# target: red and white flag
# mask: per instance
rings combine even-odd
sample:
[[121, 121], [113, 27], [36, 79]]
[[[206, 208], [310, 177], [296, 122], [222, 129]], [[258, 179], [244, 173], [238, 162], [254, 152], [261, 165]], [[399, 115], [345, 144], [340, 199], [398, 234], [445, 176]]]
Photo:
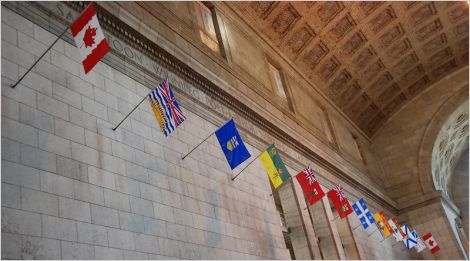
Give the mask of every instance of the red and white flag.
[[310, 205], [312, 205], [323, 197], [325, 194], [321, 188], [319, 183], [316, 179], [313, 171], [310, 166], [307, 166], [304, 170], [296, 175], [296, 177]]
[[439, 251], [440, 249], [440, 248], [437, 243], [434, 239], [431, 233], [428, 233], [422, 237], [426, 245], [430, 250], [432, 254], [433, 254]]
[[90, 4], [89, 6], [75, 22], [71, 26], [71, 31], [77, 47], [79, 48], [85, 73], [88, 73], [106, 54], [110, 49], [110, 47], [99, 24], [95, 9], [93, 4]]
[[334, 205], [338, 213], [340, 218], [343, 218], [353, 212], [353, 210], [344, 194], [343, 190], [342, 189], [339, 185], [335, 185], [331, 190], [327, 192], [327, 196], [330, 198]]

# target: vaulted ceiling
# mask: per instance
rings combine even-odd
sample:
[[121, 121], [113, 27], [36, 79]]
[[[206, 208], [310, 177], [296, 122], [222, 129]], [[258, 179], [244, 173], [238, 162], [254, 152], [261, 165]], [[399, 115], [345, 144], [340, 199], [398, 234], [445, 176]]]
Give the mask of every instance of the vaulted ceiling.
[[282, 52], [366, 133], [370, 136], [396, 111], [415, 96], [440, 79], [460, 68], [468, 65], [469, 36], [468, 1], [452, 2], [345, 2], [327, 1], [329, 2], [231, 2], [230, 5], [251, 25], [274, 44]]

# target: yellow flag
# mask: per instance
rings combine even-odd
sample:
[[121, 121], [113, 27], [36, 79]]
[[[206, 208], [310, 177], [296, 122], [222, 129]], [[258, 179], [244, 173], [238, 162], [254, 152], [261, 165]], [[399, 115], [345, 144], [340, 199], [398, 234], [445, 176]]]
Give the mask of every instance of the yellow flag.
[[280, 186], [283, 182], [272, 160], [266, 149], [260, 156], [260, 158], [264, 166], [273, 186], [275, 189]]
[[384, 215], [383, 211], [379, 211], [378, 213], [374, 214], [374, 218], [376, 222], [379, 227], [384, 238], [386, 238], [391, 235], [392, 232], [393, 234], [393, 230], [387, 221], [386, 217]]

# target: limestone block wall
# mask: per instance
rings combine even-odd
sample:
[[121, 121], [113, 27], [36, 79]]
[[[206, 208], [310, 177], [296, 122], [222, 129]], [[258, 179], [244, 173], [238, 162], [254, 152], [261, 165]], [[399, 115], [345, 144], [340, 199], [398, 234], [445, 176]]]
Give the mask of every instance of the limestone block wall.
[[[101, 62], [89, 75], [84, 75], [77, 48], [60, 40], [16, 89], [9, 88], [55, 37], [31, 22], [2, 6], [2, 258], [77, 259], [213, 259], [289, 259], [289, 253], [283, 240], [280, 220], [271, 197], [269, 183], [261, 163], [257, 162], [238, 179], [232, 183], [228, 166], [214, 136], [184, 161], [180, 156], [216, 129], [215, 125], [196, 115], [183, 104], [182, 108], [188, 118], [174, 134], [167, 138], [160, 132], [148, 104], [143, 103], [115, 133], [111, 128], [150, 90]], [[260, 152], [248, 145], [249, 150], [255, 155]]]
[[[290, 255], [285, 245], [280, 219], [274, 204], [268, 179], [260, 161], [256, 161], [233, 183], [230, 178], [231, 173], [214, 136], [183, 161], [180, 157], [224, 122], [217, 111], [208, 111], [202, 118], [199, 110], [181, 103], [188, 120], [167, 139], [159, 130], [148, 104], [143, 103], [115, 133], [111, 129], [147, 94], [149, 86], [144, 86], [105, 63], [100, 63], [89, 75], [84, 75], [76, 47], [60, 40], [23, 82], [15, 90], [9, 87], [34, 61], [54, 38], [51, 34], [2, 5], [2, 258], [87, 259], [182, 259], [289, 259]], [[316, 222], [304, 225], [312, 227], [297, 230], [298, 239], [309, 235], [310, 245], [315, 246], [317, 236], [320, 240], [318, 244], [324, 258], [343, 258], [355, 256], [365, 259], [385, 259], [408, 258], [408, 252], [392, 246], [391, 241], [381, 242], [377, 233], [370, 237], [361, 228], [346, 232], [358, 224], [353, 213], [348, 220], [349, 224], [336, 225], [330, 205], [325, 197], [321, 213], [310, 214]], [[311, 142], [318, 152], [333, 163], [346, 162], [338, 165], [366, 184], [370, 181], [338, 154], [328, 154], [321, 142], [312, 142], [309, 136], [295, 133], [299, 139]], [[311, 161], [290, 147], [280, 144], [290, 172], [293, 175]], [[186, 57], [184, 61], [191, 65], [217, 70], [215, 63], [195, 52], [192, 58], [200, 58], [201, 64], [195, 65], [193, 60]], [[343, 183], [342, 179], [320, 167], [319, 180], [323, 183]], [[224, 87], [231, 84], [241, 87], [242, 83], [224, 82], [225, 78], [208, 72], [204, 75]], [[361, 191], [348, 184], [343, 184], [351, 201], [363, 196]], [[246, 142], [252, 155], [258, 155], [261, 142]], [[310, 253], [307, 243], [299, 239], [298, 245], [306, 257]], [[371, 211], [377, 211], [381, 206], [372, 199], [366, 198]], [[164, 36], [169, 41], [176, 37], [174, 32], [166, 30]], [[333, 126], [347, 126], [334, 124], [346, 121], [339, 117], [332, 117]], [[298, 209], [300, 220], [305, 220], [304, 210]], [[183, 47], [173, 47], [172, 53], [182, 52]], [[348, 131], [339, 141], [352, 138]], [[356, 243], [357, 253], [348, 251], [353, 248], [352, 241]], [[248, 140], [248, 135], [257, 136], [246, 130], [242, 132]], [[349, 235], [345, 242], [341, 242], [341, 234]], [[372, 191], [386, 198], [375, 186]], [[268, 103], [266, 110], [276, 111]], [[349, 142], [345, 145], [351, 149], [354, 144]], [[285, 122], [277, 119], [275, 123], [281, 125]], [[279, 112], [272, 117], [284, 117]], [[126, 22], [132, 23], [132, 18], [128, 16]], [[205, 95], [190, 97], [196, 100]]]

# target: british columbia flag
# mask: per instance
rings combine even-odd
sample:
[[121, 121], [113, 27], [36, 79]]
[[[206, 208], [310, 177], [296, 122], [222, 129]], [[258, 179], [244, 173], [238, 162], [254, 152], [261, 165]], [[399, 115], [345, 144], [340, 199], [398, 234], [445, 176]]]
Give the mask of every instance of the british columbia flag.
[[170, 84], [168, 80], [163, 80], [158, 86], [158, 87], [151, 91], [149, 95], [150, 101], [158, 122], [160, 123], [163, 133], [167, 136], [179, 126], [186, 118], [182, 112], [177, 102], [171, 89]]

